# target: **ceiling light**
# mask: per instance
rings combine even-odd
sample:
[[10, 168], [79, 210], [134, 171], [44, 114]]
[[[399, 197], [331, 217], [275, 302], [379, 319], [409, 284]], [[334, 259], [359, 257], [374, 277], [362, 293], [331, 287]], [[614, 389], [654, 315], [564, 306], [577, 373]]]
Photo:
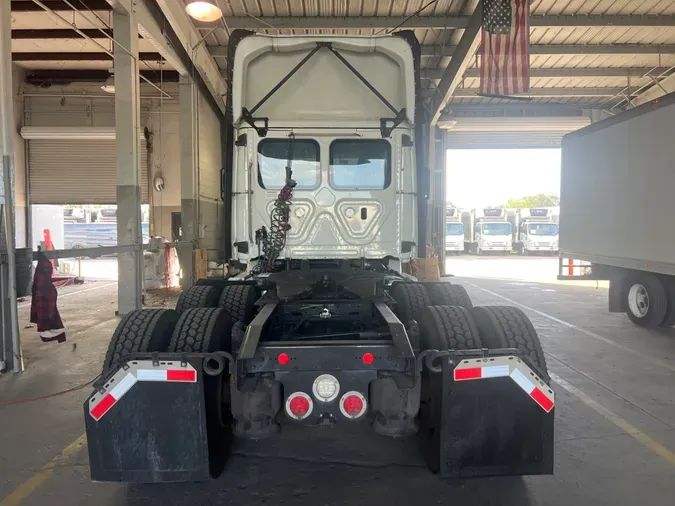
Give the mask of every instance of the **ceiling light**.
[[116, 93], [115, 92], [115, 85], [114, 76], [110, 75], [107, 79], [105, 83], [101, 88], [104, 92], [112, 94]]
[[212, 2], [204, 1], [191, 1], [186, 7], [186, 11], [190, 16], [199, 21], [206, 22], [211, 22], [219, 20], [222, 16], [222, 12], [220, 8]]

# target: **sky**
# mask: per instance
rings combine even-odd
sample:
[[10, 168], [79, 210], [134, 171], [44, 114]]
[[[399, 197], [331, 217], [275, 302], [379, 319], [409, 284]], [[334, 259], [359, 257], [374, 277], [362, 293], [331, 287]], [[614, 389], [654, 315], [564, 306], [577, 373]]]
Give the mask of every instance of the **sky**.
[[467, 209], [501, 205], [513, 198], [523, 197], [540, 193], [549, 193], [560, 194], [560, 149], [496, 149], [478, 150], [474, 149], [462, 150], [450, 149], [447, 153], [447, 165], [448, 171], [446, 200], [461, 208]]

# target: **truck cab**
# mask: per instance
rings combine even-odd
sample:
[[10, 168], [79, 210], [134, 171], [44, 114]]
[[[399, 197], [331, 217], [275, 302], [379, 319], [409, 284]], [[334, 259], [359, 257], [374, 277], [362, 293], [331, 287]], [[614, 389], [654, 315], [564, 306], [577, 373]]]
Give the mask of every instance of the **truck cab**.
[[539, 252], [557, 253], [559, 241], [559, 227], [557, 223], [554, 223], [549, 215], [549, 209], [530, 209], [524, 217], [521, 213], [518, 239], [519, 245], [519, 249], [523, 255]]
[[446, 211], [446, 226], [445, 236], [446, 252], [452, 252], [456, 254], [460, 254], [464, 251], [465, 245], [464, 236], [465, 232], [463, 223], [461, 221], [461, 211], [456, 208], [448, 208]]

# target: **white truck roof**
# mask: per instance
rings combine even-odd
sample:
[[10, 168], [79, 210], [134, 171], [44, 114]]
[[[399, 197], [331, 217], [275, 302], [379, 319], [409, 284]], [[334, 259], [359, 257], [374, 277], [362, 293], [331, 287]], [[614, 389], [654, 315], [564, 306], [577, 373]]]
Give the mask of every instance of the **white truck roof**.
[[[232, 94], [233, 116], [235, 124], [241, 120], [243, 108], [250, 110], [320, 43], [329, 43], [398, 110], [405, 108], [407, 121], [414, 125], [415, 101], [415, 84], [412, 49], [404, 39], [392, 35], [377, 37], [321, 36], [277, 36], [253, 35], [243, 39], [235, 50]], [[392, 111], [352, 72], [344, 64], [334, 65], [337, 58], [328, 48], [321, 48], [277, 91], [255, 112], [254, 116], [268, 117], [270, 121], [289, 122], [330, 122], [334, 124], [346, 122], [370, 122], [393, 116]]]

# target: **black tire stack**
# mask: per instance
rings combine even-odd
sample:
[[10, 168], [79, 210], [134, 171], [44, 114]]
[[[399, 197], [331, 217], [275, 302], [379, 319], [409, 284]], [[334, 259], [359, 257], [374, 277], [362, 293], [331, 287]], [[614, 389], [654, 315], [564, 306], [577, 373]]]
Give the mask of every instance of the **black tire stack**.
[[17, 296], [20, 297], [31, 295], [32, 291], [33, 263], [33, 252], [32, 248], [19, 248], [15, 250], [16, 274], [16, 286]]
[[193, 286], [182, 292], [178, 300], [176, 307], [176, 311], [181, 314], [188, 310], [198, 308], [213, 308], [217, 307], [220, 294], [220, 290], [216, 287], [210, 286]]

